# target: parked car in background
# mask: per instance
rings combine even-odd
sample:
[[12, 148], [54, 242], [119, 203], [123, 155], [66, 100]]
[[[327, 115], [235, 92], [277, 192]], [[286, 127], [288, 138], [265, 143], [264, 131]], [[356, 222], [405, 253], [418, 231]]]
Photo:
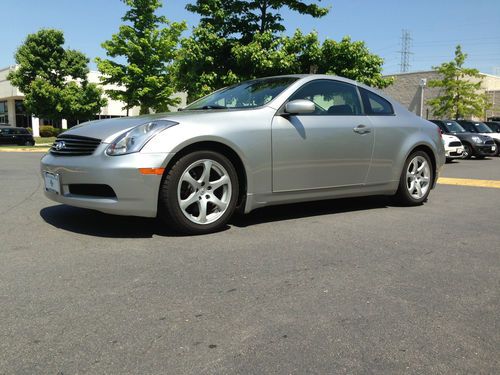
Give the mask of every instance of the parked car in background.
[[461, 120], [456, 121], [468, 131], [477, 133], [483, 135], [488, 136], [493, 139], [496, 145], [496, 150], [495, 154], [498, 154], [499, 149], [500, 145], [500, 133], [494, 132], [485, 124], [481, 122], [475, 121]]
[[35, 141], [31, 133], [29, 133], [27, 129], [23, 128], [14, 127], [8, 126], [0, 126], [0, 144], [10, 144], [31, 146], [35, 145]]
[[488, 122], [483, 122], [493, 131], [491, 132], [500, 133], [500, 121], [486, 121]]
[[461, 158], [463, 157], [464, 148], [459, 138], [453, 135], [447, 134], [443, 134], [443, 140], [445, 148], [446, 161], [449, 162], [454, 159]]
[[96, 121], [74, 127], [58, 136], [50, 151], [40, 162], [47, 197], [60, 203], [94, 209], [109, 213], [163, 218], [166, 224], [186, 233], [208, 233], [223, 227], [238, 206], [247, 213], [257, 208], [277, 204], [369, 195], [395, 195], [400, 203], [411, 206], [424, 204], [446, 159], [442, 137], [436, 126], [410, 112], [404, 107], [373, 88], [344, 78], [324, 75], [293, 75], [252, 80], [219, 90], [189, 105], [181, 112]]
[[481, 159], [487, 156], [493, 156], [496, 154], [497, 148], [494, 141], [491, 137], [468, 131], [462, 127], [459, 123], [453, 120], [430, 120], [434, 123], [439, 126], [443, 133], [453, 135], [460, 139], [464, 147], [463, 156], [464, 159], [469, 159], [473, 156], [479, 159]]

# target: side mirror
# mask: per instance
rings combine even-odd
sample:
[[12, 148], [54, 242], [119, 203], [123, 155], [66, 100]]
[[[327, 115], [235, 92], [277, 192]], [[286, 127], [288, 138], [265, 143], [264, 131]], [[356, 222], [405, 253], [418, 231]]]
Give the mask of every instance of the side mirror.
[[308, 100], [302, 99], [298, 99], [300, 100], [295, 100], [288, 102], [285, 106], [285, 113], [288, 114], [302, 114], [313, 113], [316, 109], [315, 104], [312, 102]]

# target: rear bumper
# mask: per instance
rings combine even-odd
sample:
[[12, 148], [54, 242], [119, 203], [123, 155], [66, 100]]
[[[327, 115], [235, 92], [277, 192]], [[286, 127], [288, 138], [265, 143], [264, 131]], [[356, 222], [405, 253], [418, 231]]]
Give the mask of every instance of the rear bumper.
[[[59, 176], [61, 195], [45, 189], [45, 195], [50, 199], [57, 202], [73, 206], [98, 210], [105, 213], [149, 217], [155, 217], [157, 213], [158, 196], [162, 175], [144, 175], [140, 173], [139, 168], [165, 168], [173, 155], [168, 153], [155, 153], [147, 154], [137, 153], [119, 156], [108, 156], [103, 152], [106, 145], [101, 145], [93, 155], [64, 157], [47, 154], [41, 159], [41, 166], [42, 178], [45, 171]], [[116, 197], [104, 197], [74, 194], [69, 191], [72, 184], [86, 184], [107, 185], [112, 188], [115, 193]]]

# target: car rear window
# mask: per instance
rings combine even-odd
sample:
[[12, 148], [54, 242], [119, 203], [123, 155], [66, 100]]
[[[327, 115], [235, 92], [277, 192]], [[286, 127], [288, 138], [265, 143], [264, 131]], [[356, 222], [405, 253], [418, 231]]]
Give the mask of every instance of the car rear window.
[[362, 95], [363, 102], [365, 109], [365, 113], [369, 115], [393, 115], [394, 111], [392, 106], [390, 102], [378, 95], [370, 91], [360, 87], [361, 97]]

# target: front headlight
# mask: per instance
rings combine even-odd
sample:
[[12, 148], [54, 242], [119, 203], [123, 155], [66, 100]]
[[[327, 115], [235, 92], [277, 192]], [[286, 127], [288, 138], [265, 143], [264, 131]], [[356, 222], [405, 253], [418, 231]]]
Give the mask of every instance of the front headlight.
[[179, 123], [166, 120], [156, 120], [135, 127], [116, 138], [108, 147], [106, 151], [106, 155], [114, 156], [128, 154], [136, 152], [139, 152], [150, 139], [160, 132]]
[[474, 136], [473, 135], [472, 139], [475, 143], [479, 144], [483, 143], [483, 142], [480, 137]]

